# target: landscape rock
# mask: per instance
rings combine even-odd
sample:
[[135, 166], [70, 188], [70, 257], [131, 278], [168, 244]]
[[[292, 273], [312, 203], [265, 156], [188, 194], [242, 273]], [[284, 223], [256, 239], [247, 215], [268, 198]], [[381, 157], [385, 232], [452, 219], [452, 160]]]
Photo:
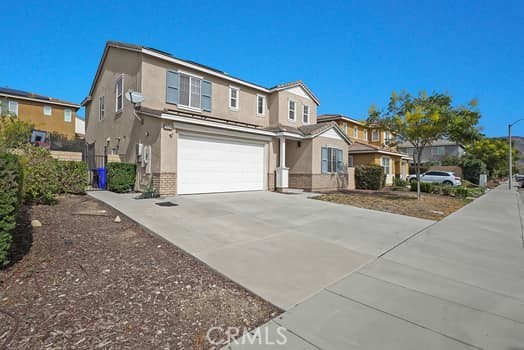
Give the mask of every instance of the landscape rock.
[[33, 228], [42, 227], [42, 225], [40, 221], [38, 220], [32, 220], [31, 223], [31, 225]]
[[115, 223], [120, 223], [121, 222], [121, 218], [118, 216], [116, 216], [114, 220]]

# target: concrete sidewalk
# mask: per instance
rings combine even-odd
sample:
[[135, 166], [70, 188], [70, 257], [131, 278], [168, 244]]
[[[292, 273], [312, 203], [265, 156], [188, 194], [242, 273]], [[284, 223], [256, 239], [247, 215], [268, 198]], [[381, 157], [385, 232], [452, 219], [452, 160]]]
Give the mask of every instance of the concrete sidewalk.
[[280, 339], [275, 332], [279, 326], [285, 327], [288, 341], [285, 345], [231, 345], [230, 349], [397, 349], [401, 350], [460, 349], [491, 349], [524, 350], [524, 255], [519, 194], [500, 188], [489, 193], [417, 235], [290, 310], [261, 328], [263, 339], [265, 330], [269, 330], [269, 339], [274, 341]]

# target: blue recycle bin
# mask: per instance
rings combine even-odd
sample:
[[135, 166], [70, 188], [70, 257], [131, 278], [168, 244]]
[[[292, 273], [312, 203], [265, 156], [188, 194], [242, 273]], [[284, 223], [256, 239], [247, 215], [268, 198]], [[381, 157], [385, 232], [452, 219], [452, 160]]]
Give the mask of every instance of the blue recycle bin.
[[105, 189], [106, 187], [106, 168], [97, 168], [98, 178], [98, 184], [100, 189]]

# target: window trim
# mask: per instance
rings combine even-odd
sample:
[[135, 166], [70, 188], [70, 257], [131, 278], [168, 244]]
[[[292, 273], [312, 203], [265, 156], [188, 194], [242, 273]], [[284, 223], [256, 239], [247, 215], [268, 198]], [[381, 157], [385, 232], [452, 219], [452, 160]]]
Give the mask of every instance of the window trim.
[[[123, 111], [124, 103], [124, 91], [123, 93], [124, 87], [124, 76], [122, 73], [117, 79], [115, 82], [115, 113], [120, 113]], [[121, 94], [119, 97], [118, 92], [118, 85], [120, 81], [121, 83]], [[119, 98], [122, 100], [121, 107], [122, 108], [118, 109], [118, 104]]]
[[354, 126], [353, 129], [353, 137], [358, 139], [358, 133], [359, 131], [358, 126]]
[[[180, 70], [175, 71], [179, 74], [178, 95], [178, 102], [176, 106], [182, 109], [190, 110], [195, 111], [202, 111], [202, 81], [204, 81], [203, 77]], [[191, 106], [191, 78], [198, 79], [200, 82], [200, 105], [199, 107], [195, 107]], [[189, 77], [189, 81], [188, 94], [189, 98], [188, 101], [188, 105], [181, 103], [181, 85], [180, 83], [182, 75]]]
[[[64, 122], [71, 123], [73, 118], [72, 117], [72, 109], [68, 108], [64, 109]], [[70, 112], [70, 117], [68, 121], [66, 118], [66, 116], [68, 111]]]
[[363, 130], [364, 134], [364, 140], [367, 141], [368, 141], [368, 130], [367, 128]]
[[[18, 117], [19, 111], [19, 106], [18, 101], [8, 100], [7, 112], [11, 115], [11, 114], [17, 117]], [[14, 104], [16, 107], [14, 113], [11, 108], [11, 104]]]
[[[266, 113], [266, 99], [265, 95], [259, 94], [257, 94], [256, 97], [257, 101], [256, 108], [256, 115], [260, 117], [264, 117]], [[262, 98], [262, 113], [259, 113], [259, 98]]]
[[384, 159], [388, 159], [389, 160], [388, 165], [388, 172], [385, 171], [385, 175], [392, 175], [392, 158], [388, 156], [382, 156], [381, 159], [381, 165], [384, 170], [387, 168], [384, 165]]
[[[295, 100], [291, 99], [289, 99], [288, 102], [288, 120], [292, 122], [296, 123], [296, 109], [297, 103]], [[291, 108], [291, 103], [293, 103], [293, 119], [290, 118]]]
[[[380, 141], [380, 134], [379, 130], [375, 129], [372, 129], [372, 142], [375, 142]], [[375, 131], [377, 136], [376, 138], [374, 137], [375, 133]]]
[[[308, 105], [303, 105], [303, 107], [302, 122], [305, 124], [310, 124], [310, 106]], [[305, 118], [307, 114], [307, 121]], [[307, 113], [306, 115], [306, 111], [307, 109]]]
[[354, 160], [353, 155], [349, 155], [348, 153], [348, 161], [347, 166], [350, 167], [354, 167]]
[[[228, 101], [229, 109], [233, 111], [237, 111], [239, 110], [240, 100], [240, 88], [233, 86], [230, 85], [229, 88], [229, 99]], [[231, 104], [232, 98], [232, 91], [235, 90], [236, 92], [236, 106], [232, 106]]]
[[[46, 116], [52, 116], [52, 106], [50, 105], [44, 105], [43, 108], [43, 115]], [[48, 108], [49, 109], [49, 113], [46, 113], [46, 109]]]
[[[340, 171], [343, 172], [344, 170], [344, 153], [342, 149], [332, 145], [326, 145], [321, 147], [321, 157], [320, 155], [321, 164], [320, 166], [321, 174], [334, 174], [339, 173], [339, 163], [341, 164]], [[322, 157], [322, 153], [324, 149], [327, 149], [327, 160], [327, 165], [325, 173], [322, 168], [322, 163], [325, 161]], [[337, 158], [337, 154], [341, 154], [341, 158], [339, 161]], [[329, 156], [331, 152], [331, 157]]]
[[103, 121], [105, 117], [105, 96], [99, 96], [99, 121]]

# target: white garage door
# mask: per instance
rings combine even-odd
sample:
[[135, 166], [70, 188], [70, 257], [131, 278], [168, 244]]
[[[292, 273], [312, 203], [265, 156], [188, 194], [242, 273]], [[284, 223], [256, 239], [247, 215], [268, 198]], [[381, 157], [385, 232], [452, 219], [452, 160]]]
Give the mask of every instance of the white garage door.
[[264, 190], [264, 144], [244, 142], [231, 139], [217, 139], [209, 137], [181, 134], [178, 140], [178, 169], [177, 176], [178, 194], [204, 193], [237, 191]]

